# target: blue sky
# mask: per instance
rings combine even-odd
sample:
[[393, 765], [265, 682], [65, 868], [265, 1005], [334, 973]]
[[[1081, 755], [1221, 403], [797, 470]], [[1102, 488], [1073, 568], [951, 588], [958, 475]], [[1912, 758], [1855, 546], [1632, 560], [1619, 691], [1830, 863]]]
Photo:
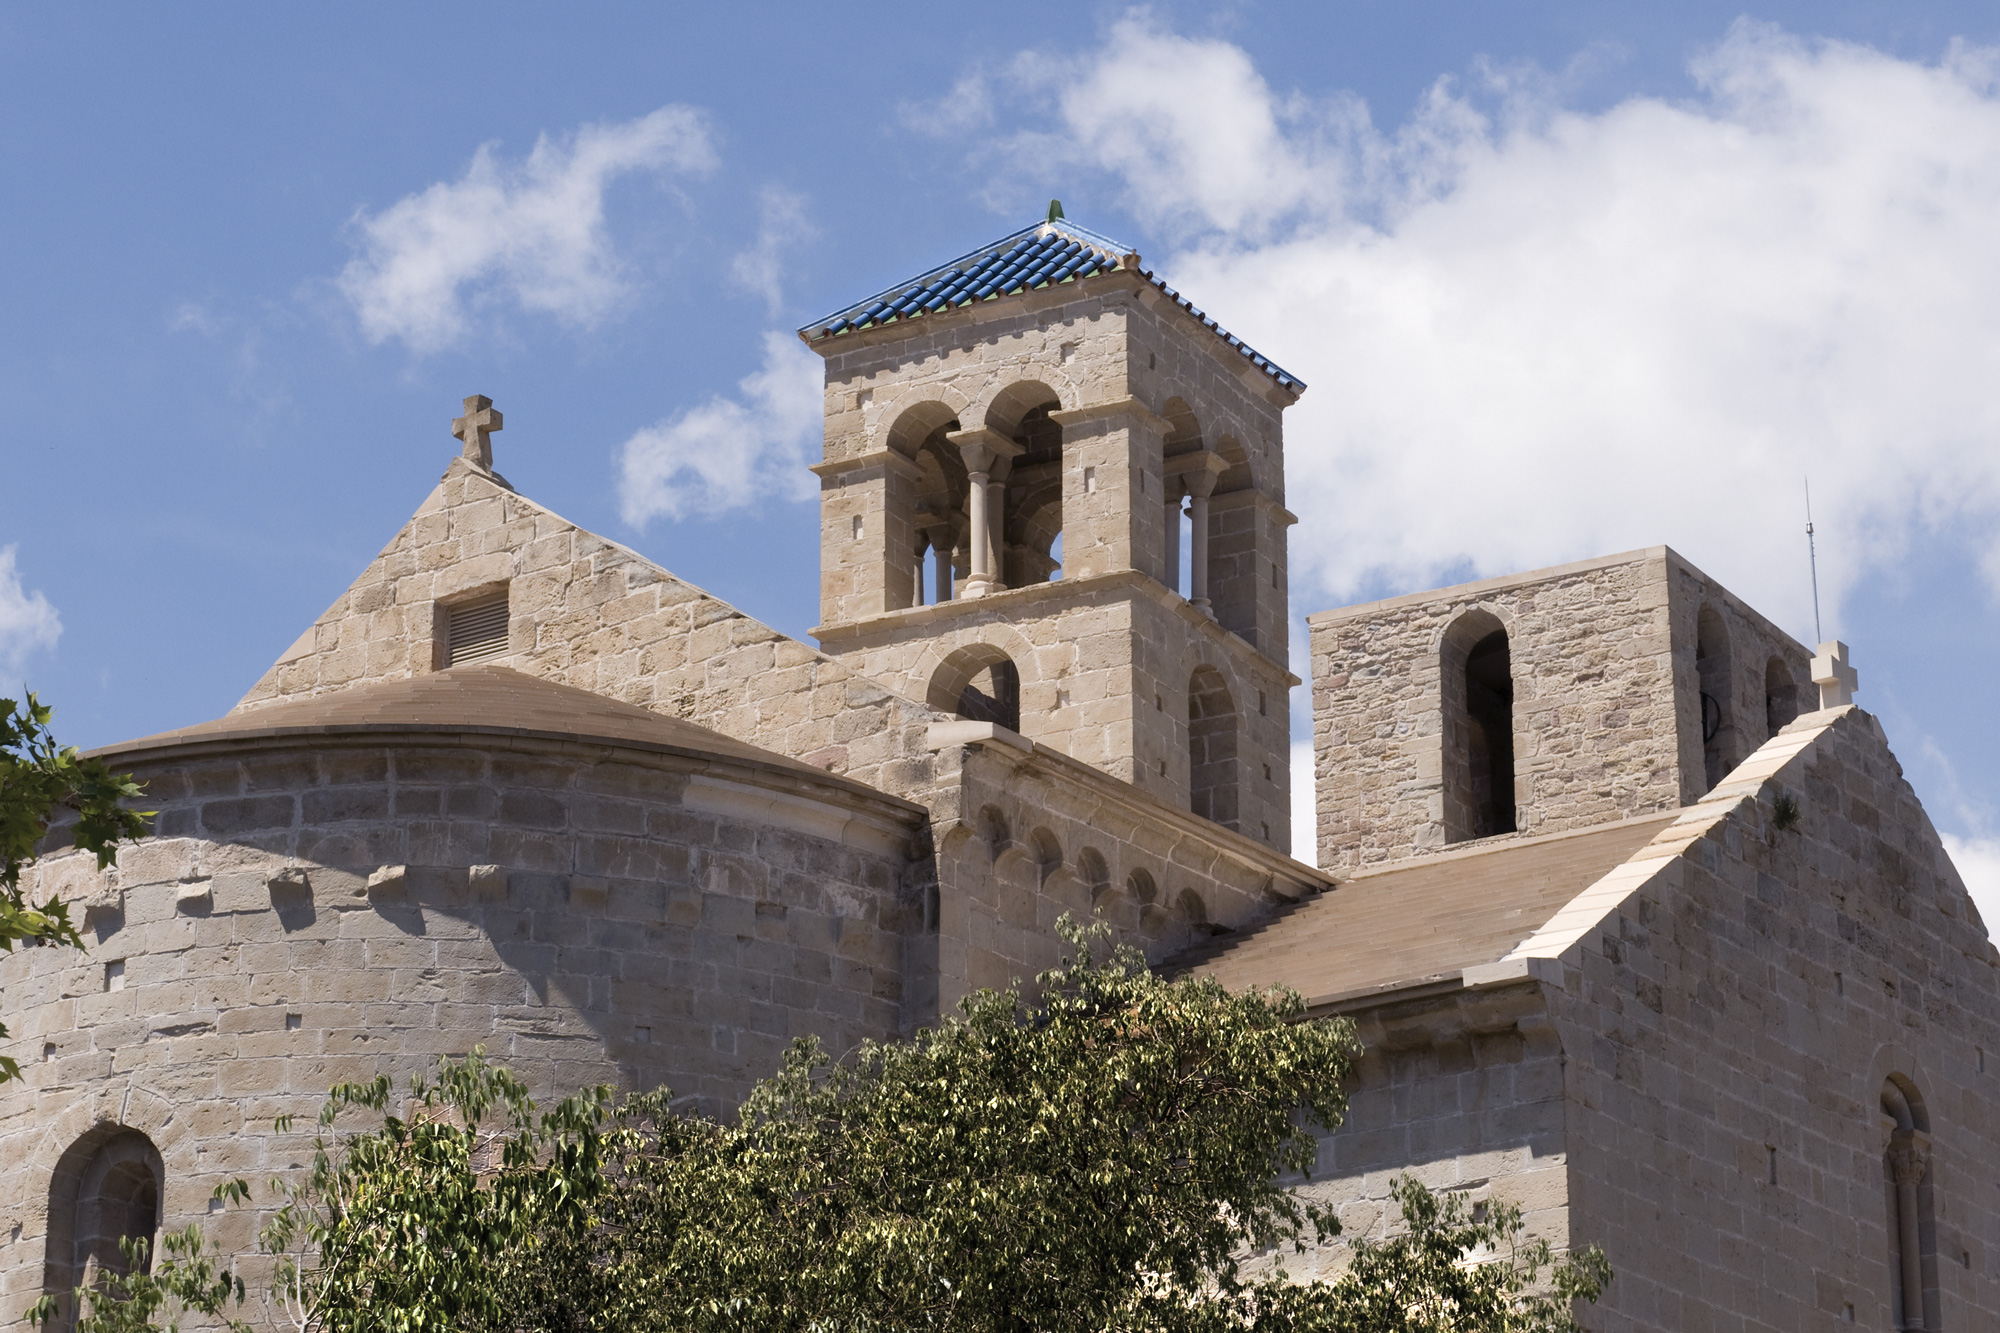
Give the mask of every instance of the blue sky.
[[1665, 541], [1806, 639], [1812, 634], [1799, 487], [1809, 471], [1818, 501], [1826, 630], [1852, 643], [1863, 690], [1967, 872], [2000, 896], [2000, 712], [1988, 702], [2000, 583], [2000, 9], [1915, 2], [1764, 6], [1463, 3], [785, 7], [0, 7], [0, 610], [0, 680], [25, 680], [55, 704], [65, 738], [100, 744], [220, 715], [349, 582], [420, 500], [457, 447], [447, 430], [462, 395], [489, 393], [508, 416], [497, 463], [519, 489], [796, 635], [814, 624], [817, 529], [800, 468], [812, 452], [812, 362], [789, 337], [797, 324], [1031, 220], [1057, 195], [1075, 220], [1128, 241], [1226, 325], [1312, 384], [1289, 426], [1299, 611]]

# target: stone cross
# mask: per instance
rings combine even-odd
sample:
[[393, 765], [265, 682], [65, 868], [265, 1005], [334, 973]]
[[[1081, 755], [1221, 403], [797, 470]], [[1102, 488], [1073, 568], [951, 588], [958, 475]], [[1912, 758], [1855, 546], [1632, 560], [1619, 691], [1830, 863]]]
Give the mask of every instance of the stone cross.
[[1851, 705], [1853, 694], [1858, 687], [1858, 674], [1849, 661], [1849, 648], [1844, 642], [1830, 641], [1819, 644], [1818, 655], [1811, 660], [1812, 681], [1820, 688], [1820, 708], [1827, 709]]
[[463, 399], [465, 415], [452, 422], [453, 434], [464, 442], [462, 456], [475, 466], [485, 471], [492, 471], [492, 453], [490, 434], [503, 429], [503, 414], [493, 408], [491, 399], [482, 395], [475, 395]]

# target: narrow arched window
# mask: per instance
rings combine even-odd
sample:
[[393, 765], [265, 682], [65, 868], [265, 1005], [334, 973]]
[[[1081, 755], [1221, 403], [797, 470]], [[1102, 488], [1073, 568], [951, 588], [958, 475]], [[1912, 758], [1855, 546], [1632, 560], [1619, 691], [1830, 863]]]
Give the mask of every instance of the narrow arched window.
[[1799, 714], [1797, 681], [1790, 667], [1781, 656], [1772, 656], [1767, 663], [1765, 689], [1767, 738], [1774, 737], [1787, 725], [1796, 719]]
[[1698, 613], [1696, 659], [1699, 686], [1706, 792], [1718, 785], [1737, 761], [1730, 646], [1726, 629], [1720, 614], [1705, 604]]
[[1221, 674], [1213, 667], [1201, 666], [1191, 674], [1188, 695], [1188, 733], [1191, 812], [1234, 829], [1239, 821], [1238, 720], [1233, 699]]
[[1891, 1125], [1882, 1161], [1887, 1210], [1891, 1307], [1898, 1329], [1934, 1332], [1939, 1329], [1940, 1301], [1936, 1251], [1929, 1123], [1922, 1097], [1910, 1080], [1894, 1074], [1882, 1085], [1881, 1108]]
[[1514, 760], [1513, 678], [1509, 642], [1504, 626], [1490, 613], [1472, 610], [1459, 618], [1445, 633], [1440, 661], [1444, 796], [1443, 807], [1446, 841], [1454, 842], [1515, 832], [1517, 824]]
[[81, 1137], [59, 1160], [51, 1180], [44, 1289], [68, 1306], [68, 1295], [78, 1286], [95, 1286], [104, 1274], [128, 1274], [135, 1265], [127, 1250], [141, 1245], [145, 1268], [150, 1268], [161, 1222], [164, 1171], [161, 1156], [147, 1135], [121, 1125], [100, 1125]]

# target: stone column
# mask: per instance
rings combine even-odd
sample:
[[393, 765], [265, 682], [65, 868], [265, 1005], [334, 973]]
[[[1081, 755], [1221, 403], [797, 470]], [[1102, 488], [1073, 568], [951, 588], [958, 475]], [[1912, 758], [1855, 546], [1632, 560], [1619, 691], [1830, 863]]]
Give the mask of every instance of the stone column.
[[1178, 586], [1180, 551], [1180, 519], [1182, 512], [1184, 492], [1176, 479], [1170, 477], [1164, 482], [1167, 495], [1166, 507], [1165, 562], [1163, 581], [1176, 592], [1184, 591]]
[[990, 581], [989, 591], [1003, 590], [1006, 586], [1005, 496], [1007, 480], [1011, 473], [1013, 459], [1003, 456], [995, 459], [988, 471], [987, 490], [987, 538]]
[[1190, 494], [1191, 542], [1191, 562], [1189, 600], [1193, 606], [1212, 618], [1213, 613], [1208, 592], [1208, 502], [1216, 481], [1216, 473], [1205, 468], [1184, 474], [1184, 482]]
[[1926, 1330], [1918, 1202], [1918, 1188], [1928, 1168], [1928, 1156], [1924, 1145], [1913, 1130], [1899, 1129], [1891, 1135], [1888, 1158], [1896, 1193], [1899, 1248], [1902, 1273], [1902, 1328], [1909, 1330]]
[[970, 574], [960, 595], [969, 599], [983, 596], [1000, 586], [994, 574], [991, 522], [989, 515], [989, 488], [991, 470], [997, 459], [1010, 458], [1021, 451], [1021, 446], [990, 430], [980, 429], [952, 433], [945, 438], [959, 448], [968, 474], [968, 493]]
[[958, 526], [955, 522], [945, 521], [926, 526], [923, 531], [931, 550], [938, 555], [938, 584], [935, 595], [937, 604], [949, 603], [954, 597], [954, 565], [958, 536]]

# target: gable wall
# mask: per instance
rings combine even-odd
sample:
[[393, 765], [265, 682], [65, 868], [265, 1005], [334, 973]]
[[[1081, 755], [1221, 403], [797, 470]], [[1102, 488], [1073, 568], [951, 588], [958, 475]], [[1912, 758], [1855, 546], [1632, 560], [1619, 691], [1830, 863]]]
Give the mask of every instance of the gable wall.
[[[2000, 1128], [1991, 1109], [2000, 1092], [2000, 971], [1993, 946], [1872, 717], [1848, 708], [1803, 719], [1682, 820], [1701, 834], [1562, 955], [1550, 999], [1567, 1058], [1572, 1236], [1604, 1244], [1619, 1275], [1588, 1327], [1601, 1330], [1714, 1328], [1790, 1330], [1841, 1325], [1851, 1304], [1860, 1327], [1893, 1328], [1881, 1086], [1891, 1071], [1912, 1078], [1928, 1105], [1943, 1328], [2000, 1327]], [[1781, 793], [1799, 800], [1802, 826], [1780, 831], [1772, 815]]]
[[506, 489], [460, 460], [453, 462], [437, 492], [346, 592], [237, 705], [238, 712], [274, 700], [313, 695], [364, 681], [402, 678], [441, 667], [441, 605], [507, 583], [510, 597], [510, 651], [500, 664], [679, 718], [919, 801], [929, 782], [929, 753], [922, 740], [932, 713], [666, 572], [630, 550], [582, 529]]

